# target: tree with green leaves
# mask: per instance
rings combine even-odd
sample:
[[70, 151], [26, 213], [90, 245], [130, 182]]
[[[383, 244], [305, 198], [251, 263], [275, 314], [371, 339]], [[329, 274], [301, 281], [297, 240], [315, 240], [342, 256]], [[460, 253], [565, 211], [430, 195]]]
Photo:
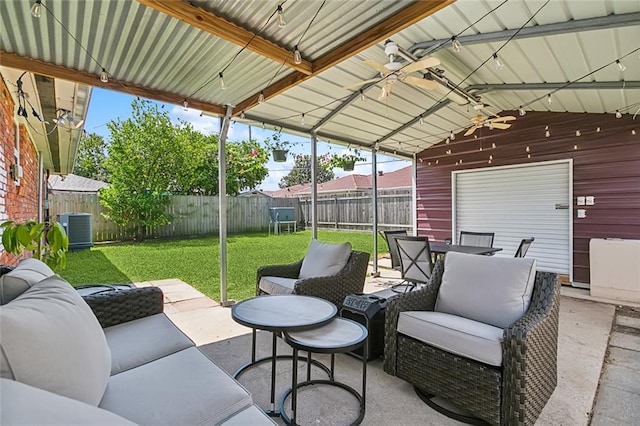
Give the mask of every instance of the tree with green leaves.
[[[296, 156], [293, 168], [287, 175], [282, 178], [278, 184], [280, 188], [284, 188], [300, 184], [311, 183], [311, 155], [301, 154]], [[329, 155], [318, 156], [317, 163], [318, 167], [317, 180], [318, 183], [326, 182], [334, 179], [334, 174], [331, 165]]]
[[73, 169], [73, 173], [80, 176], [105, 182], [108, 182], [108, 174], [104, 166], [106, 158], [107, 145], [103, 137], [94, 133], [91, 133], [82, 137], [79, 144], [76, 161]]

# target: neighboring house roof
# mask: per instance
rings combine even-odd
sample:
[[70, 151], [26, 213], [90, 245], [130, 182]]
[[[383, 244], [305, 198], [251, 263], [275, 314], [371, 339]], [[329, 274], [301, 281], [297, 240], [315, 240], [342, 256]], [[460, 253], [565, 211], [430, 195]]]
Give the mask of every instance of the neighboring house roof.
[[48, 181], [48, 189], [54, 191], [93, 193], [97, 193], [100, 189], [108, 186], [108, 184], [104, 182], [79, 176], [72, 174], [66, 175], [50, 175]]
[[[330, 193], [364, 190], [371, 189], [371, 175], [352, 174], [336, 179], [318, 184], [318, 193]], [[377, 180], [378, 189], [406, 188], [411, 187], [411, 179], [412, 167], [410, 166], [391, 172], [380, 174]], [[280, 198], [295, 197], [303, 195], [305, 196], [311, 194], [310, 184], [300, 184], [274, 191], [266, 191], [264, 192], [275, 198]]]

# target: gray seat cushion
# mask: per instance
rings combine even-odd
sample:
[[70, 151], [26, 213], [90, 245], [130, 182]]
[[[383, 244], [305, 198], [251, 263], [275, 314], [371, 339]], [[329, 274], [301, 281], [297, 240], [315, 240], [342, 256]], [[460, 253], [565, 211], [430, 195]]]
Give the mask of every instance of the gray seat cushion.
[[445, 259], [445, 267], [434, 311], [449, 313], [502, 328], [506, 328], [524, 315], [529, 305], [535, 281], [536, 265], [535, 259], [494, 257], [448, 252]]
[[182, 350], [195, 345], [192, 341], [174, 325], [166, 315], [161, 313], [104, 329], [107, 343], [111, 351], [111, 375], [117, 374]]
[[271, 295], [280, 294], [292, 294], [296, 283], [301, 280], [294, 278], [287, 278], [271, 276], [265, 276], [261, 278], [259, 284], [259, 288], [266, 293]]
[[0, 307], [0, 373], [2, 377], [11, 379], [97, 406], [103, 395], [111, 369], [111, 356], [103, 331], [89, 306], [69, 284], [58, 276], [54, 275], [34, 285], [11, 302]]
[[330, 276], [339, 273], [346, 265], [349, 259], [351, 252], [351, 245], [349, 242], [337, 244], [321, 242], [317, 240], [313, 239], [303, 260], [299, 276], [300, 279]]
[[55, 274], [44, 262], [33, 258], [28, 258], [22, 260], [14, 270], [5, 274], [0, 277], [0, 305], [3, 305], [14, 299], [36, 283]]
[[135, 424], [126, 419], [110, 412], [88, 404], [14, 381], [6, 379], [0, 379], [0, 408], [0, 424], [5, 425], [71, 425], [86, 426], [84, 425], [134, 426]]
[[276, 423], [264, 413], [264, 411], [255, 405], [251, 405], [240, 412], [235, 414], [231, 417], [220, 424], [223, 426], [243, 426], [266, 425], [275, 425]]
[[195, 347], [191, 347], [111, 377], [103, 398], [99, 406], [141, 425], [214, 425], [252, 404], [251, 395], [224, 371], [211, 361]]
[[400, 314], [397, 328], [398, 332], [446, 351], [482, 362], [489, 365], [502, 366], [502, 351], [503, 329], [479, 322], [445, 313], [424, 311], [405, 311]]

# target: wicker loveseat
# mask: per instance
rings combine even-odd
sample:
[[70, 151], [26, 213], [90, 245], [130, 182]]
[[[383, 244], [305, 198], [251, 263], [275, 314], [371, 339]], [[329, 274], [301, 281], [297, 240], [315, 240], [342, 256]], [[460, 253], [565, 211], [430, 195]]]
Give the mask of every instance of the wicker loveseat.
[[[462, 271], [470, 278], [466, 292], [454, 295], [473, 310], [486, 303], [487, 286], [503, 284], [502, 293], [508, 284], [499, 282], [505, 263], [524, 260], [451, 253], [436, 263], [430, 283], [420, 289], [398, 296], [390, 301], [386, 312], [384, 370], [413, 384], [421, 398], [432, 406], [434, 396], [465, 409], [477, 418], [494, 425], [524, 425], [534, 424], [554, 390], [557, 382], [557, 356], [559, 288], [556, 273], [534, 272], [523, 288], [533, 285], [529, 303], [523, 306], [524, 312], [501, 328], [460, 317], [461, 312], [451, 315], [437, 311], [452, 311], [438, 303], [445, 286], [447, 268], [456, 268], [458, 273], [465, 265], [468, 271]], [[483, 263], [489, 279], [494, 278], [494, 284], [481, 282], [483, 273], [472, 264], [477, 261]], [[435, 324], [426, 325], [425, 314], [436, 316]], [[501, 308], [491, 305], [488, 311], [481, 314], [493, 315]], [[481, 337], [469, 337], [479, 328]], [[460, 260], [471, 260], [471, 266]], [[446, 335], [458, 326], [452, 335]], [[455, 321], [463, 321], [462, 327]]]
[[292, 264], [262, 266], [257, 270], [256, 295], [269, 294], [294, 294], [316, 296], [327, 300], [340, 307], [346, 296], [350, 294], [359, 293], [363, 291], [369, 259], [369, 253], [352, 251], [349, 243], [339, 244], [323, 243], [313, 239], [304, 259]]
[[181, 424], [218, 425], [275, 424], [253, 402], [247, 390], [209, 359], [163, 314], [163, 293], [158, 287], [147, 287], [83, 297], [64, 280], [55, 274], [43, 263], [33, 258], [21, 262], [14, 271], [0, 277], [0, 418], [1, 425], [27, 424], [102, 425], [174, 425]]

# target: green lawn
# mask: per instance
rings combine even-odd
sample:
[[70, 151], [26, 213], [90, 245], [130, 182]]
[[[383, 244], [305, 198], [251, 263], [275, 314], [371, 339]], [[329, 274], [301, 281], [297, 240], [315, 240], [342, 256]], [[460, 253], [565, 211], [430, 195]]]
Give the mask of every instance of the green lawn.
[[[97, 283], [124, 283], [177, 278], [190, 284], [211, 298], [219, 300], [220, 289], [219, 238], [207, 237], [179, 240], [150, 241], [141, 243], [125, 243], [97, 246], [89, 250], [68, 252], [66, 269], [57, 271], [63, 277], [74, 285]], [[228, 299], [241, 300], [255, 295], [256, 270], [259, 266], [273, 264], [290, 263], [300, 260], [304, 255], [311, 238], [311, 231], [303, 231], [298, 233], [273, 236], [262, 234], [233, 235], [228, 237]], [[318, 240], [329, 242], [350, 242], [355, 250], [372, 253], [372, 238], [371, 233], [319, 231]], [[378, 252], [386, 252], [386, 244], [383, 238], [378, 237]]]

